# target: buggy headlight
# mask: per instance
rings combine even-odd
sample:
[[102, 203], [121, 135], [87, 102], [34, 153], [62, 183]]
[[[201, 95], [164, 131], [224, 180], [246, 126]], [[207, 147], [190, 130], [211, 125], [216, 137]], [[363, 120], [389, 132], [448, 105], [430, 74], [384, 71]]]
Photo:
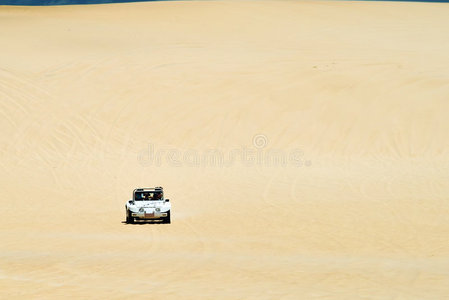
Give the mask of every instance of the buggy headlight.
[[143, 207], [139, 209], [139, 212], [144, 212], [144, 208]]
[[155, 210], [156, 212], [160, 212], [160, 208], [156, 208]]

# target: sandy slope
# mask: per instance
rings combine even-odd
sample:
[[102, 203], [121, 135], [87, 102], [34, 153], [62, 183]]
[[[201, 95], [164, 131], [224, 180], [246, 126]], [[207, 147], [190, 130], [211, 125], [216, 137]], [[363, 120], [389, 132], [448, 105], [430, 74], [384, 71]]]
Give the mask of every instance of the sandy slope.
[[[0, 298], [43, 299], [119, 299], [140, 296], [152, 299], [444, 299], [449, 295], [449, 119], [449, 5], [443, 4], [268, 1], [213, 1], [209, 2], [176, 2], [42, 8], [0, 7], [0, 153], [1, 157]], [[124, 205], [134, 187], [163, 185], [173, 205], [172, 225], [124, 225]], [[206, 153], [214, 148], [225, 160], [214, 162]], [[273, 151], [286, 158], [286, 166], [275, 165]]]

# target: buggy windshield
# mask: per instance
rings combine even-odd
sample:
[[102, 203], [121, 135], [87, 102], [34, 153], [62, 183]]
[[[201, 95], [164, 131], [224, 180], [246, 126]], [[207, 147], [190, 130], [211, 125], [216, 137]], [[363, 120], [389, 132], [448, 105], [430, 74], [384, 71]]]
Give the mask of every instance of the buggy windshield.
[[145, 201], [158, 200], [162, 200], [162, 192], [158, 191], [137, 191], [136, 193], [135, 191], [135, 195], [134, 199], [137, 201]]

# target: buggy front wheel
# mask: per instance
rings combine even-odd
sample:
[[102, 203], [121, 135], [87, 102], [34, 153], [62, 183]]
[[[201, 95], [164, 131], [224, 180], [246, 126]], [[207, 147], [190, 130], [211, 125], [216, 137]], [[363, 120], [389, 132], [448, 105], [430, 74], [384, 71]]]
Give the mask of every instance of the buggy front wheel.
[[167, 215], [165, 218], [164, 216], [163, 223], [170, 224], [171, 222], [170, 210], [169, 212], [168, 210]]
[[135, 223], [134, 222], [134, 217], [132, 217], [131, 212], [128, 210], [126, 210], [126, 223], [131, 224]]

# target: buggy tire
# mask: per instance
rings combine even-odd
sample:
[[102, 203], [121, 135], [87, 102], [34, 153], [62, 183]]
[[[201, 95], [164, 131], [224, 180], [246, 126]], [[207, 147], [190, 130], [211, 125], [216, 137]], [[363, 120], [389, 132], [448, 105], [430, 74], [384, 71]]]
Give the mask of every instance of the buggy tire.
[[128, 224], [132, 224], [136, 223], [134, 221], [134, 217], [131, 216], [131, 212], [128, 210], [126, 210], [126, 223]]
[[168, 210], [167, 214], [168, 215], [164, 218], [163, 223], [168, 224], [172, 223], [171, 222], [170, 210], [169, 212]]

